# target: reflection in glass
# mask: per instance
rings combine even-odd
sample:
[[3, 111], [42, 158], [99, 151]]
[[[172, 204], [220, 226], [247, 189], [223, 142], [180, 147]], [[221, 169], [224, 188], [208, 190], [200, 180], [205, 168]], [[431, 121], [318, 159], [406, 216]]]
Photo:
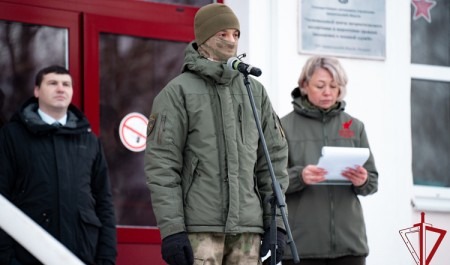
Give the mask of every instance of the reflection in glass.
[[442, 66], [450, 66], [450, 1], [444, 0], [429, 1], [431, 2], [435, 2], [436, 6], [428, 6], [429, 10], [429, 13], [425, 10], [426, 17], [422, 16], [415, 17], [416, 11], [413, 3], [411, 10], [411, 63], [418, 64], [422, 64]]
[[119, 132], [119, 126], [122, 119], [129, 113], [138, 112], [149, 118], [154, 97], [170, 80], [180, 73], [184, 57], [184, 50], [187, 43], [157, 40], [110, 34], [100, 34], [100, 138], [102, 142], [108, 162], [111, 177], [116, 216], [118, 225], [157, 226], [151, 206], [150, 192], [147, 187], [144, 169], [144, 152], [133, 152], [124, 147], [120, 139]]
[[0, 128], [5, 121], [9, 120], [14, 113], [26, 99], [33, 95], [34, 83], [35, 74], [42, 68], [52, 64], [57, 64], [67, 67], [68, 39], [68, 30], [64, 28], [59, 28], [0, 20], [0, 124]]
[[422, 185], [444, 187], [450, 187], [450, 87], [450, 83], [413, 79], [411, 85], [411, 107], [412, 153], [413, 182], [417, 185]]

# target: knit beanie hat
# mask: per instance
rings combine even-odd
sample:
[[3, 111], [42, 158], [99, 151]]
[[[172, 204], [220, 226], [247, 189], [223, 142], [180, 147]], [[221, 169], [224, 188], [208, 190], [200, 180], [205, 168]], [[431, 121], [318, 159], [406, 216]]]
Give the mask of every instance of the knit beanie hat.
[[229, 29], [235, 29], [240, 30], [239, 22], [236, 16], [233, 12], [227, 5], [218, 3], [214, 3], [201, 7], [197, 12], [194, 19], [194, 30], [196, 42], [199, 45], [204, 44], [203, 43], [218, 32], [222, 30]]

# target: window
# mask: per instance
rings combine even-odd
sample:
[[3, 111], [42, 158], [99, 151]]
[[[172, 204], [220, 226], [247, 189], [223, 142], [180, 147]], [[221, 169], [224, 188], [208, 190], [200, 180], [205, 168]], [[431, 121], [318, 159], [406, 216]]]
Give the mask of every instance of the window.
[[412, 165], [414, 189], [415, 196], [413, 200], [413, 205], [420, 210], [450, 211], [450, 37], [450, 2], [442, 0], [435, 1], [411, 2], [412, 6], [411, 21], [411, 61], [412, 65], [411, 86], [411, 126], [412, 148]]

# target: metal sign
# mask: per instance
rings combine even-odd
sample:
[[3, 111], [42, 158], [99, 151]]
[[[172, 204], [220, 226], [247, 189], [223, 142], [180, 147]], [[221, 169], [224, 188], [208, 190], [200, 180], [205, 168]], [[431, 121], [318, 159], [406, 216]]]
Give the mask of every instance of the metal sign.
[[125, 147], [131, 151], [136, 152], [140, 152], [145, 150], [146, 144], [146, 132], [147, 128], [148, 120], [145, 116], [139, 113], [134, 112], [125, 116], [122, 120], [119, 127], [119, 133], [120, 139], [122, 143]]
[[362, 58], [383, 60], [385, 57], [385, 52], [386, 48], [385, 39], [385, 0], [317, 0], [300, 0], [299, 5], [299, 52], [303, 53]]

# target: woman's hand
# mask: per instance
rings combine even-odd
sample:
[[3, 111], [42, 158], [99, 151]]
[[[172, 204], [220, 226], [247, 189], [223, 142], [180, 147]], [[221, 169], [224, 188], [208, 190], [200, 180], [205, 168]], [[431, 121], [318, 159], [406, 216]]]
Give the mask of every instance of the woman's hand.
[[328, 172], [322, 168], [312, 165], [307, 165], [303, 170], [301, 174], [302, 180], [303, 178], [304, 183], [309, 185], [314, 184], [325, 181], [325, 176]]
[[357, 186], [362, 186], [367, 180], [368, 176], [367, 171], [364, 167], [360, 166], [356, 166], [355, 168], [347, 168], [340, 174], [345, 177], [350, 181], [351, 181], [354, 186], [359, 187]]

